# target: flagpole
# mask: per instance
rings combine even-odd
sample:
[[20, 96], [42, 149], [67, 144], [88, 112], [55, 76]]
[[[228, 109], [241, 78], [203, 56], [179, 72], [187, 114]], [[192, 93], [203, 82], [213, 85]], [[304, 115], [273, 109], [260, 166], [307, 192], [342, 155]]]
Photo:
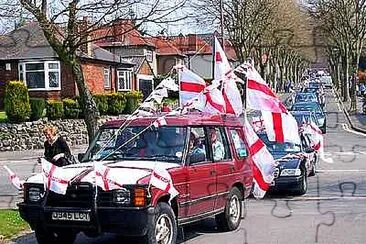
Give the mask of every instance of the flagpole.
[[212, 80], [216, 79], [215, 78], [215, 51], [216, 53], [215, 46], [215, 42], [216, 36], [215, 34], [213, 35], [214, 39], [213, 37], [212, 48]]

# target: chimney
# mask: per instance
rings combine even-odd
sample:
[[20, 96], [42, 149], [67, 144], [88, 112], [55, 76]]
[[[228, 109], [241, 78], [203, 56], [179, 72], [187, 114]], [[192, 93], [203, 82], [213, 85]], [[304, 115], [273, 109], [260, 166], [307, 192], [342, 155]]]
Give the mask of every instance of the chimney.
[[188, 34], [188, 51], [197, 51], [197, 35], [195, 34]]
[[[88, 55], [88, 56], [92, 56], [91, 43], [91, 41], [90, 43], [91, 38], [89, 34], [85, 36], [84, 36], [81, 42], [87, 42], [80, 46], [80, 50], [84, 53]], [[84, 16], [82, 20], [79, 22], [78, 27], [78, 32], [79, 34], [83, 34], [84, 32], [88, 31], [89, 21], [88, 17], [86, 16]]]

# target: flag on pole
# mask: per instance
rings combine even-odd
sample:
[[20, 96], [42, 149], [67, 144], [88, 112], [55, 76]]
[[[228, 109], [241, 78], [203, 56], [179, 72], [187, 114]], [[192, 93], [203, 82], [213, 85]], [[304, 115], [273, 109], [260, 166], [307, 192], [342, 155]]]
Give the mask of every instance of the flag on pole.
[[274, 174], [276, 163], [273, 157], [268, 150], [265, 145], [260, 139], [255, 132], [250, 124], [246, 118], [245, 121], [244, 130], [247, 137], [249, 148], [250, 153], [253, 161], [252, 167], [253, 175], [254, 186], [253, 191], [253, 195], [257, 198], [263, 198], [265, 195], [267, 190], [269, 189], [270, 185], [274, 179]]
[[9, 174], [9, 178], [13, 185], [15, 187], [19, 190], [23, 188], [24, 181], [20, 180], [18, 176], [8, 167], [5, 165], [3, 166], [8, 173]]
[[215, 53], [214, 62], [215, 60], [214, 67], [214, 80], [221, 81], [225, 80], [228, 74], [232, 72], [232, 70], [229, 63], [226, 55], [220, 43], [217, 38], [216, 36], [215, 38]]
[[269, 111], [262, 111], [262, 116], [266, 132], [269, 140], [271, 141], [275, 141], [280, 143], [289, 142], [297, 144], [301, 144], [299, 135], [298, 131], [299, 131], [296, 119], [289, 113], [273, 113]]
[[164, 168], [160, 167], [156, 166], [158, 167], [155, 167], [151, 175], [150, 180], [150, 185], [155, 187], [170, 194], [170, 200], [179, 195], [179, 193], [175, 188], [172, 181], [170, 173]]
[[199, 94], [206, 86], [206, 82], [200, 77], [185, 67], [183, 67], [178, 69], [180, 77], [180, 93], [179, 91], [180, 99], [180, 106], [183, 107], [190, 100], [199, 95]]

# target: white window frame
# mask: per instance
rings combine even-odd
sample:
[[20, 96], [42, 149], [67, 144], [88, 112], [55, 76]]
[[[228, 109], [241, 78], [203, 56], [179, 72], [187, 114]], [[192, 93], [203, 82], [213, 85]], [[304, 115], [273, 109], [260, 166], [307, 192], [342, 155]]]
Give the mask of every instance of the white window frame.
[[137, 87], [137, 88], [135, 89], [140, 90], [139, 84], [140, 79], [145, 80], [150, 80], [152, 84], [153, 90], [154, 88], [154, 76], [152, 75], [148, 75], [138, 74], [136, 79]]
[[[111, 75], [110, 68], [104, 68], [103, 74], [104, 80], [104, 88], [111, 88]], [[108, 76], [107, 80], [106, 81], [106, 76]]]
[[[27, 87], [26, 76], [26, 64], [34, 64], [43, 63], [44, 67], [44, 69], [38, 71], [43, 71], [44, 73], [45, 83], [45, 87], [43, 88], [28, 88], [29, 91], [57, 91], [61, 90], [61, 66], [59, 61], [28, 61], [24, 62], [20, 62], [18, 65], [18, 68], [19, 80], [22, 80]], [[58, 72], [58, 78], [59, 82], [58, 87], [50, 87], [49, 84], [49, 72]], [[49, 64], [56, 64], [58, 65], [58, 69], [51, 69], [49, 68]], [[24, 77], [21, 79], [21, 75]]]
[[146, 60], [150, 63], [152, 63], [154, 60], [154, 52], [151, 50], [145, 50], [145, 54]]
[[[117, 72], [117, 91], [130, 91], [132, 90], [133, 74], [133, 70], [131, 69], [118, 69]], [[126, 88], [122, 89], [120, 87], [120, 78], [123, 78], [124, 80], [124, 87]]]

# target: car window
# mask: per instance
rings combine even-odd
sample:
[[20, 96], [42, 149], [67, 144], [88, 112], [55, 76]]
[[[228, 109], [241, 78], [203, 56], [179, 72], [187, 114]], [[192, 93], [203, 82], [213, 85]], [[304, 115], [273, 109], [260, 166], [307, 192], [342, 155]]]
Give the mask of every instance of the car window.
[[205, 132], [203, 127], [191, 127], [189, 138], [188, 148], [187, 159], [190, 165], [198, 163], [200, 163], [208, 161], [207, 145], [207, 141], [205, 136]]
[[226, 137], [223, 128], [211, 127], [209, 128], [208, 129], [208, 136], [211, 148], [214, 161], [226, 160], [231, 159], [231, 155], [229, 150], [227, 138]]
[[230, 135], [234, 144], [236, 154], [238, 158], [244, 158], [241, 153], [244, 149], [245, 152], [247, 152], [247, 149], [245, 144], [243, 140], [240, 136], [240, 131], [237, 129], [230, 129]]

